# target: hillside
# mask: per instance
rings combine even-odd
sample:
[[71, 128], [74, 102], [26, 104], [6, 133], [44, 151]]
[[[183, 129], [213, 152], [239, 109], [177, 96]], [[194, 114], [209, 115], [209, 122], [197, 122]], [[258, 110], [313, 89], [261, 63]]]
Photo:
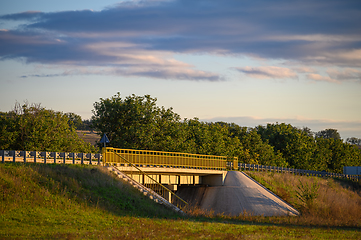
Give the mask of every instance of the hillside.
[[58, 238], [65, 239], [185, 239], [294, 239], [298, 238], [307, 239], [358, 239], [361, 233], [360, 228], [342, 228], [338, 226], [360, 226], [354, 223], [334, 225], [330, 223], [323, 225], [314, 221], [307, 225], [302, 217], [279, 217], [275, 218], [263, 217], [241, 216], [233, 218], [221, 215], [217, 216], [194, 209], [186, 209], [189, 217], [182, 217], [162, 206], [155, 203], [144, 196], [100, 167], [76, 165], [28, 164], [6, 163], [0, 165], [0, 187], [1, 191], [0, 202], [0, 239], [53, 239]]

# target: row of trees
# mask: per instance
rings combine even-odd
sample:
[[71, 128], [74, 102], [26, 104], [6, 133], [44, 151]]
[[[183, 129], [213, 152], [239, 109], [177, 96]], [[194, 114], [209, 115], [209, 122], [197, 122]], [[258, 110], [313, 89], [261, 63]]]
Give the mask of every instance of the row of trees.
[[122, 99], [119, 93], [110, 98], [102, 99], [94, 104], [92, 127], [102, 134], [106, 133], [110, 141], [111, 146], [121, 148], [170, 151], [215, 155], [236, 156], [241, 162], [248, 163], [288, 167], [312, 170], [342, 172], [344, 166], [350, 166], [361, 165], [361, 152], [356, 146], [342, 141], [337, 131], [333, 129], [327, 129], [314, 134], [307, 128], [299, 129], [288, 124], [270, 124], [253, 128], [242, 127], [232, 123], [219, 122], [213, 123], [200, 122], [198, 118], [181, 120], [180, 116], [173, 112], [173, 108], [158, 107], [156, 103], [157, 99], [148, 95], [142, 96], [129, 96]]
[[122, 99], [119, 93], [110, 98], [102, 99], [94, 103], [94, 107], [92, 119], [83, 121], [80, 116], [73, 113], [63, 113], [45, 109], [39, 105], [26, 103], [21, 106], [18, 102], [12, 111], [5, 113], [0, 113], [0, 148], [10, 150], [84, 152], [93, 152], [98, 150], [78, 137], [75, 129], [94, 129], [99, 133], [99, 137], [106, 133], [110, 141], [108, 145], [119, 148], [153, 150], [180, 152], [237, 157], [240, 162], [255, 164], [289, 167], [323, 171], [343, 172], [343, 166], [361, 166], [361, 151], [357, 146], [361, 141], [356, 138], [347, 139], [347, 143], [342, 141], [337, 131], [333, 129], [326, 129], [315, 134], [308, 128], [300, 129], [284, 123], [269, 124], [252, 128], [242, 127], [236, 124], [223, 122], [209, 123], [200, 121], [196, 118], [192, 119], [183, 119], [170, 108], [159, 107], [156, 103], [157, 99], [149, 95], [141, 96], [132, 95]]
[[70, 123], [68, 115], [63, 113], [45, 109], [38, 104], [33, 104], [25, 103], [21, 105], [17, 102], [13, 110], [5, 113], [3, 112], [0, 113], [0, 148], [3, 149], [13, 150], [42, 151], [69, 152], [96, 152], [95, 148], [78, 137], [74, 124]]
[[92, 130], [91, 121], [92, 120], [82, 120], [81, 116], [74, 113], [68, 112], [70, 113], [65, 113], [65, 115], [68, 119], [68, 123], [70, 127], [73, 127], [78, 130]]

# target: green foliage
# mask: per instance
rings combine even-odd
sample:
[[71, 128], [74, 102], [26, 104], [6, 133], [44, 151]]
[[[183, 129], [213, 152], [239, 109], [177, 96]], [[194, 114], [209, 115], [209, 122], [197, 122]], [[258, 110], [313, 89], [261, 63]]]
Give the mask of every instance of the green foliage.
[[[119, 93], [110, 98], [104, 99], [95, 103], [93, 112], [92, 123], [95, 129], [100, 131], [101, 134], [106, 133], [110, 141], [110, 145], [115, 147], [151, 150], [159, 150], [161, 141], [170, 149], [175, 148], [175, 144], [174, 140], [179, 134], [178, 130], [179, 126], [178, 123], [180, 118], [177, 114], [173, 113], [171, 108], [169, 109], [161, 108], [156, 106], [156, 99], [152, 98], [148, 95], [141, 97], [133, 95], [122, 99]], [[168, 139], [164, 142], [165, 133]]]
[[352, 138], [347, 138], [346, 141], [348, 143], [353, 144], [351, 145], [356, 145], [360, 147], [361, 147], [361, 139], [354, 137], [350, 137]]
[[260, 134], [263, 140], [268, 142], [269, 144], [273, 146], [275, 151], [279, 151], [286, 160], [290, 166], [290, 167], [304, 169], [312, 169], [310, 162], [312, 161], [312, 157], [315, 147], [313, 138], [309, 136], [307, 132], [284, 123], [278, 124], [267, 124], [267, 127], [262, 126], [258, 126], [257, 129], [258, 134]]
[[262, 141], [260, 137], [255, 131], [249, 132], [243, 132], [243, 130], [234, 124], [229, 125], [224, 123], [207, 123], [199, 121], [198, 118], [181, 120], [179, 115], [173, 112], [171, 108], [167, 109], [156, 105], [156, 99], [152, 98], [148, 95], [141, 97], [133, 95], [122, 99], [119, 93], [110, 98], [102, 99], [94, 104], [92, 123], [95, 128], [102, 135], [106, 133], [110, 141], [110, 146], [121, 148], [157, 150], [166, 151], [184, 152], [213, 155], [220, 155], [232, 157], [236, 156], [244, 162], [250, 163], [271, 164], [286, 166], [287, 164], [279, 153], [274, 153], [272, 147]]
[[241, 127], [233, 123], [229, 125], [229, 129], [230, 135], [239, 139], [240, 141], [240, 146], [242, 150], [238, 156], [240, 161], [245, 163], [254, 164], [266, 165], [273, 166], [279, 166], [286, 167], [289, 165], [282, 156], [282, 154], [278, 151], [274, 151], [274, 148], [267, 143], [267, 141], [263, 141], [261, 137], [255, 129], [249, 129], [245, 127]]
[[78, 115], [74, 113], [65, 113], [65, 116], [69, 117], [68, 118], [68, 122], [70, 127], [75, 127], [73, 128], [77, 129], [82, 125], [82, 121], [81, 116]]
[[93, 152], [96, 150], [91, 145], [86, 143], [77, 136], [74, 126], [69, 126], [68, 120], [69, 120], [68, 116], [60, 112], [56, 112], [52, 110], [47, 110], [39, 105], [26, 103], [22, 105], [16, 102], [14, 109], [7, 113], [0, 115], [0, 148], [9, 150], [44, 151], [69, 152]]
[[310, 210], [312, 209], [314, 205], [314, 201], [318, 196], [318, 191], [319, 187], [317, 182], [313, 182], [312, 184], [308, 184], [307, 182], [303, 183], [299, 178], [299, 185], [297, 186], [296, 195], [297, 197], [308, 210]]
[[327, 129], [324, 132], [333, 137], [314, 138], [312, 131], [308, 128], [299, 129], [289, 124], [267, 124], [267, 126], [259, 126], [253, 129], [239, 126], [233, 123], [218, 122], [214, 123], [201, 122], [198, 118], [181, 120], [179, 115], [173, 112], [172, 108], [158, 107], [156, 103], [157, 99], [146, 95], [142, 97], [133, 95], [122, 99], [119, 92], [111, 98], [103, 99], [95, 103], [92, 120], [92, 126], [102, 135], [106, 133], [110, 141], [110, 146], [123, 148], [183, 152], [234, 157], [238, 157], [239, 161], [245, 163], [278, 166], [323, 171], [343, 172], [343, 166], [352, 166], [361, 165], [361, 151], [347, 143], [343, 143], [337, 136], [337, 130]]
[[[267, 126], [259, 126], [256, 128], [258, 133], [262, 136], [263, 141], [268, 142], [272, 147], [273, 145], [275, 151], [279, 151], [288, 163], [291, 168], [304, 169], [322, 171], [327, 171], [339, 173], [343, 173], [343, 166], [357, 166], [361, 165], [361, 152], [354, 146], [344, 142], [336, 137], [319, 137], [313, 138], [313, 137], [309, 130], [295, 128], [289, 124], [282, 123], [280, 124], [267, 124]], [[337, 131], [324, 131], [327, 132], [337, 133]]]
[[316, 138], [324, 138], [328, 139], [332, 138], [336, 140], [341, 140], [341, 136], [340, 135], [336, 129], [327, 129], [320, 131], [316, 133]]
[[92, 123], [92, 121], [88, 119], [84, 120], [83, 119], [81, 125], [77, 127], [77, 130], [86, 130], [90, 131], [93, 130]]

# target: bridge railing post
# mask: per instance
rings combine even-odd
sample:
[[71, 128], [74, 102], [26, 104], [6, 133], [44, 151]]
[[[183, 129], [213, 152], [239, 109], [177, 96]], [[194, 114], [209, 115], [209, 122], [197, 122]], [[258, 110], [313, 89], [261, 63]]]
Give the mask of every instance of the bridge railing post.
[[92, 165], [92, 153], [88, 153], [87, 156], [89, 160], [89, 165]]
[[15, 164], [16, 160], [16, 152], [14, 149], [12, 152], [13, 161]]
[[81, 160], [81, 164], [84, 164], [84, 154], [82, 153], [77, 154], [80, 155]]
[[26, 163], [26, 151], [20, 151], [20, 154], [19, 154], [22, 158], [23, 156], [23, 162]]
[[97, 155], [96, 153], [96, 157], [98, 160], [98, 165], [100, 165], [100, 161], [101, 155], [99, 152]]

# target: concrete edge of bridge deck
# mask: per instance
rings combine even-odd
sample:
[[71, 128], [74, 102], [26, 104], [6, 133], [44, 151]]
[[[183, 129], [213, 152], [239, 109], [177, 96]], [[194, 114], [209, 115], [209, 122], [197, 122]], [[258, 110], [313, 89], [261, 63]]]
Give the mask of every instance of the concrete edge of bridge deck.
[[[227, 171], [220, 170], [202, 169], [182, 168], [174, 168], [154, 167], [137, 167], [144, 172], [149, 173], [173, 173], [184, 174], [205, 175], [210, 175], [215, 174], [213, 175], [223, 174], [227, 172]], [[138, 171], [136, 168], [127, 166], [117, 166], [116, 168], [124, 172], [131, 172]]]
[[[198, 176], [202, 178], [202, 184], [207, 185], [218, 186], [222, 186], [227, 173], [227, 171], [217, 170], [200, 169], [180, 168], [173, 168], [151, 167], [139, 167], [139, 169], [147, 174], [171, 175], [190, 176]], [[117, 166], [116, 168], [121, 171], [125, 173], [130, 173], [134, 174], [138, 172], [137, 168], [126, 166]]]

